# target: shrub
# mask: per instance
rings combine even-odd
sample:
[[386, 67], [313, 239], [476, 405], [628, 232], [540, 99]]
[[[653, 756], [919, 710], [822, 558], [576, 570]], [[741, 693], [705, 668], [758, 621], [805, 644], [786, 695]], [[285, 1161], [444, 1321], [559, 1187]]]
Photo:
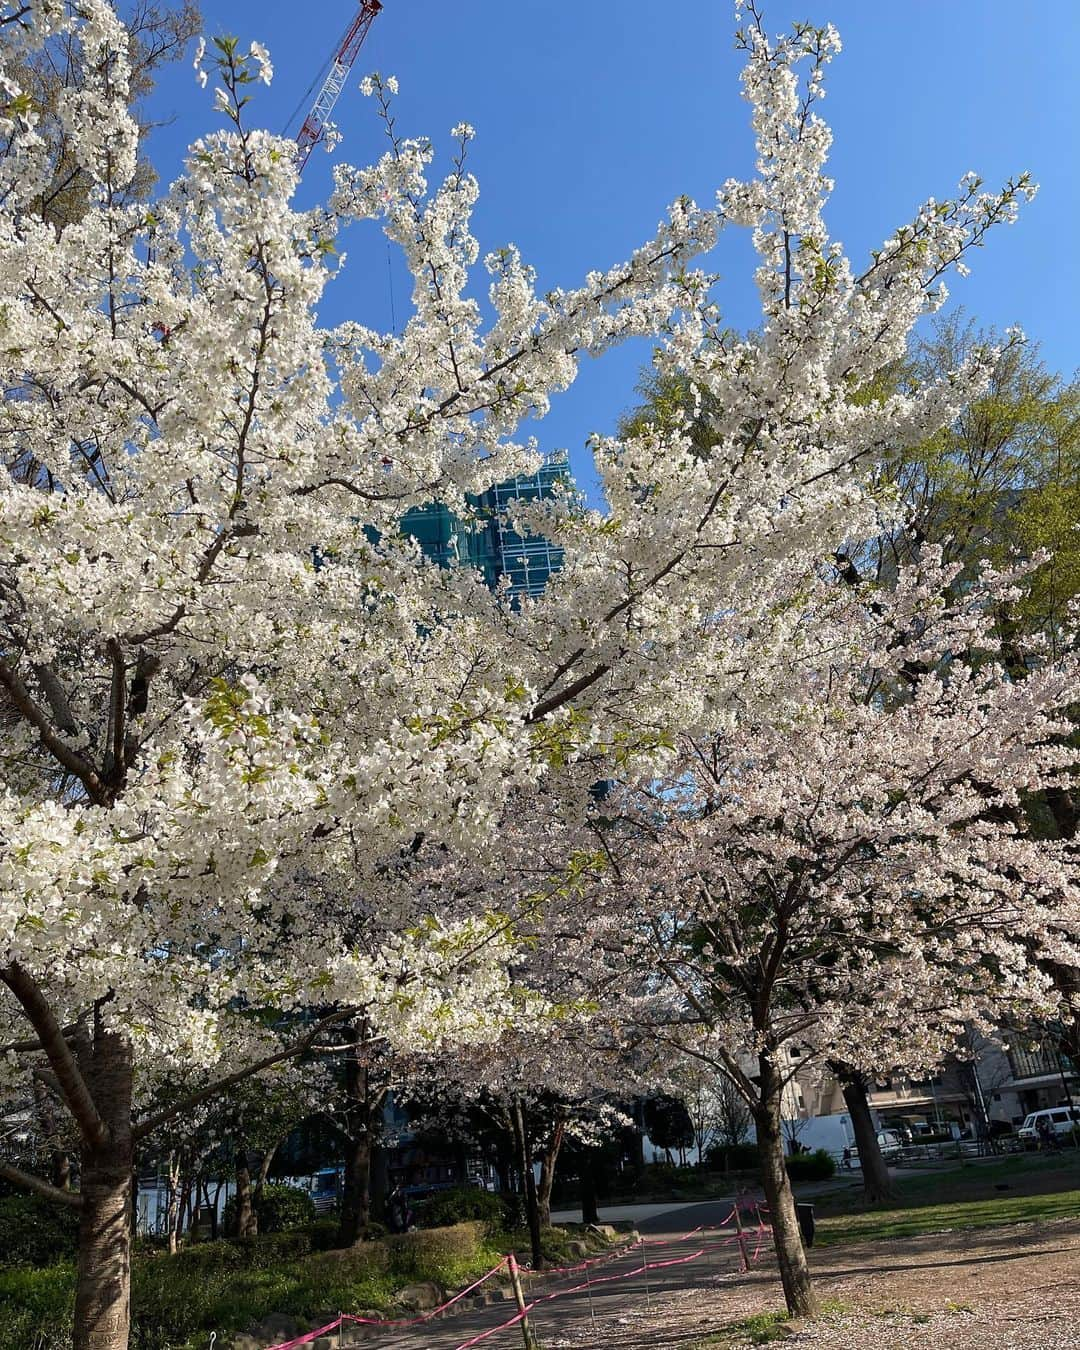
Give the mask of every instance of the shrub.
[[499, 1195], [477, 1187], [462, 1186], [440, 1192], [431, 1197], [420, 1205], [417, 1212], [420, 1225], [425, 1228], [445, 1227], [468, 1221], [483, 1221], [491, 1228], [499, 1226], [504, 1222], [505, 1211]]
[[0, 1344], [7, 1350], [20, 1350], [31, 1347], [35, 1350], [70, 1350], [74, 1307], [75, 1274], [73, 1265], [63, 1264], [44, 1269], [0, 1269]]
[[747, 1142], [732, 1145], [714, 1144], [706, 1151], [706, 1163], [711, 1168], [727, 1171], [757, 1171], [760, 1166], [759, 1152], [756, 1144]]
[[504, 1231], [510, 1231], [527, 1226], [528, 1219], [526, 1201], [524, 1195], [507, 1191], [497, 1193], [502, 1212], [501, 1223]]
[[[260, 1234], [277, 1233], [310, 1226], [316, 1218], [313, 1200], [308, 1193], [290, 1185], [272, 1184], [264, 1187], [254, 1206]], [[229, 1198], [224, 1209], [224, 1225], [226, 1232], [233, 1232], [235, 1227], [236, 1204], [234, 1196]]]
[[474, 1269], [485, 1248], [485, 1223], [477, 1221], [460, 1223], [450, 1227], [427, 1229], [388, 1237], [383, 1244], [388, 1254], [390, 1273], [404, 1282], [416, 1280], [430, 1281], [448, 1287], [453, 1286], [466, 1273]]
[[73, 1257], [77, 1244], [78, 1214], [73, 1208], [55, 1203], [37, 1195], [13, 1194], [0, 1199], [0, 1266], [48, 1266]]
[[827, 1179], [835, 1174], [836, 1164], [831, 1155], [823, 1149], [818, 1149], [812, 1153], [793, 1156], [786, 1159], [787, 1172], [792, 1181], [814, 1181]]

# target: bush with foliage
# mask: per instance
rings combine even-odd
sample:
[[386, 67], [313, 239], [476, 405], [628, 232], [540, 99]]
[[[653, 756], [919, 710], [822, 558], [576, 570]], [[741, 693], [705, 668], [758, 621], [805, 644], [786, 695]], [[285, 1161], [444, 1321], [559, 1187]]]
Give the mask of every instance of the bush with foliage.
[[56, 1204], [42, 1197], [20, 1193], [0, 1197], [0, 1266], [48, 1266], [74, 1257], [77, 1243], [78, 1215], [73, 1208]]
[[436, 1193], [417, 1207], [417, 1221], [422, 1228], [438, 1228], [471, 1221], [483, 1221], [493, 1228], [505, 1225], [505, 1208], [499, 1195], [477, 1187], [461, 1186]]
[[822, 1148], [810, 1153], [805, 1153], [786, 1158], [786, 1163], [788, 1174], [792, 1181], [803, 1181], [808, 1182], [828, 1179], [836, 1173], [836, 1162], [830, 1154]]
[[[286, 1184], [271, 1184], [264, 1187], [253, 1205], [260, 1234], [282, 1233], [312, 1225], [316, 1217], [313, 1200], [307, 1192]], [[224, 1208], [224, 1224], [226, 1232], [232, 1233], [235, 1228], [236, 1203], [234, 1197], [230, 1197]]]
[[760, 1155], [756, 1144], [745, 1142], [736, 1144], [714, 1144], [706, 1152], [706, 1163], [710, 1168], [722, 1171], [736, 1171], [757, 1172], [760, 1167]]

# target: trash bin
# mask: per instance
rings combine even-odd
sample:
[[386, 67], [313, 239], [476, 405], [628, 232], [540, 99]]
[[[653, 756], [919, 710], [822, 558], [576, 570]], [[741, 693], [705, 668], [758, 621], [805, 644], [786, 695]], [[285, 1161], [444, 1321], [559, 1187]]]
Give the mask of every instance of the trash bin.
[[797, 1219], [805, 1246], [812, 1247], [815, 1233], [814, 1205], [807, 1203], [796, 1203], [796, 1209]]

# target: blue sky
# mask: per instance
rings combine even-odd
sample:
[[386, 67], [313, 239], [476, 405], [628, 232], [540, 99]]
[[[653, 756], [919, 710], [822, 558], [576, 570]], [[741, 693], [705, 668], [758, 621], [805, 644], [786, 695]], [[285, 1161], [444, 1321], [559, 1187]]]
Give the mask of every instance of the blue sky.
[[[399, 130], [430, 137], [449, 150], [449, 127], [464, 119], [478, 130], [470, 158], [482, 191], [475, 222], [482, 253], [512, 241], [538, 270], [541, 288], [576, 285], [588, 269], [611, 266], [649, 236], [669, 201], [684, 192], [705, 204], [725, 177], [749, 174], [753, 152], [733, 36], [732, 6], [724, 0], [386, 0], [334, 117], [345, 137], [337, 156], [365, 164], [382, 152], [381, 126], [356, 85], [373, 68], [400, 78]], [[775, 31], [798, 19], [836, 24], [845, 46], [831, 68], [824, 112], [834, 131], [830, 228], [858, 262], [930, 195], [947, 197], [962, 173], [975, 168], [991, 185], [1026, 167], [1042, 186], [1038, 200], [973, 258], [973, 276], [951, 283], [953, 298], [984, 325], [1020, 324], [1041, 343], [1047, 364], [1070, 375], [1080, 364], [1080, 334], [1074, 310], [1080, 297], [1080, 86], [1074, 59], [1080, 44], [1080, 3], [1070, 0], [1025, 4], [1000, 0], [764, 0], [767, 25]], [[306, 5], [234, 0], [203, 0], [206, 31], [259, 39], [270, 47], [276, 71], [272, 88], [259, 88], [252, 120], [281, 131], [355, 12], [354, 0], [325, 0]], [[581, 482], [592, 485], [584, 444], [591, 431], [610, 431], [628, 405], [650, 349], [637, 343], [585, 364], [580, 379], [535, 429], [543, 449], [569, 448]], [[386, 245], [376, 225], [353, 229], [345, 241], [349, 264], [323, 305], [327, 323], [348, 317], [389, 328], [390, 292]], [[174, 120], [155, 134], [149, 150], [164, 180], [176, 174], [186, 143], [217, 123], [187, 61], [166, 74], [150, 108], [153, 115]], [[729, 231], [708, 264], [722, 276], [715, 295], [728, 323], [743, 329], [758, 321], [746, 232]], [[317, 200], [329, 184], [330, 160], [317, 148], [306, 170], [301, 199]], [[407, 279], [394, 262], [398, 317], [407, 296]]]

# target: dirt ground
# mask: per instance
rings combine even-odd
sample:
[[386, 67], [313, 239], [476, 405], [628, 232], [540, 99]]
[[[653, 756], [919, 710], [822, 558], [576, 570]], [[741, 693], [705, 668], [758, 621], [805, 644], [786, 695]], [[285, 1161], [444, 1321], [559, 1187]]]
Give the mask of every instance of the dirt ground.
[[[837, 1350], [1080, 1350], [1080, 1220], [1066, 1219], [967, 1233], [949, 1231], [913, 1238], [819, 1249], [810, 1255], [826, 1314], [812, 1325], [791, 1323], [775, 1329], [786, 1345]], [[783, 1308], [782, 1293], [769, 1252], [750, 1275], [719, 1275], [703, 1286], [653, 1298], [651, 1310], [639, 1304], [618, 1317], [545, 1344], [551, 1347], [603, 1347], [608, 1350], [688, 1350], [703, 1343], [731, 1349], [762, 1343], [731, 1327], [745, 1318]]]

